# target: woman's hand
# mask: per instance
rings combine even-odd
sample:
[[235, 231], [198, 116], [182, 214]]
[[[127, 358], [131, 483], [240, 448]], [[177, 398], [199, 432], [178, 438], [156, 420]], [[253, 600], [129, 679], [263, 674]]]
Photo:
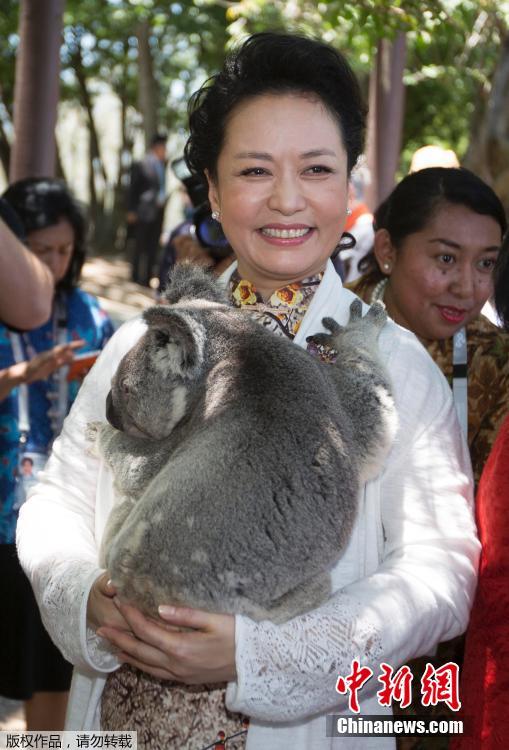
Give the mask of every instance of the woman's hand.
[[120, 602], [116, 597], [115, 603], [122, 618], [127, 622], [132, 635], [118, 628], [105, 626], [98, 629], [98, 634], [107, 639], [120, 650], [117, 658], [158, 678], [193, 684], [231, 681], [236, 678], [235, 659], [235, 620], [233, 615], [220, 615], [183, 607], [160, 606], [159, 611], [161, 620], [149, 619], [134, 607]]
[[86, 342], [82, 339], [69, 343], [56, 346], [49, 350], [36, 355], [30, 360], [17, 363], [0, 371], [0, 401], [7, 397], [12, 390], [22, 384], [30, 384], [38, 380], [43, 380], [60, 367], [73, 361], [74, 350], [83, 346]]
[[29, 384], [39, 380], [44, 380], [55, 371], [61, 367], [71, 363], [74, 357], [74, 350], [81, 348], [86, 342], [83, 340], [78, 340], [70, 343], [62, 344], [56, 346], [49, 350], [36, 355], [30, 360], [17, 364], [21, 369], [22, 382]]
[[97, 578], [90, 590], [87, 605], [87, 621], [90, 627], [96, 630], [102, 627], [109, 627], [125, 631], [130, 631], [130, 626], [115, 605], [114, 600], [117, 594], [116, 590], [109, 579], [109, 574], [106, 572]]

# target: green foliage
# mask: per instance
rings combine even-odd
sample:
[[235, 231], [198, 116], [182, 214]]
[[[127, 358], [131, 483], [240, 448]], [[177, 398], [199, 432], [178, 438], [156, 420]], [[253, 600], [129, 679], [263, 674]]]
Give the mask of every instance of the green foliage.
[[9, 124], [12, 113], [12, 104], [14, 93], [14, 86], [16, 51], [18, 44], [17, 32], [19, 3], [14, 0], [2, 0], [2, 11], [0, 14], [0, 40], [2, 40], [0, 48], [0, 121]]
[[[143, 19], [149, 19], [151, 31], [150, 41], [155, 75], [162, 93], [159, 104], [159, 120], [183, 128], [187, 100], [191, 92], [219, 66], [226, 47], [252, 32], [269, 29], [296, 30], [319, 37], [345, 51], [366, 86], [378, 39], [406, 31], [408, 40], [408, 59], [405, 80], [407, 88], [407, 111], [404, 139], [407, 148], [435, 138], [463, 152], [468, 139], [468, 128], [476, 106], [486, 97], [497, 58], [501, 35], [507, 24], [509, 3], [492, 0], [334, 0], [242, 0], [236, 2], [207, 0], [66, 0], [62, 54], [62, 100], [83, 103], [75, 69], [80, 66], [87, 80], [91, 96], [106, 82], [134, 111], [137, 107], [137, 53], [136, 24]], [[0, 18], [0, 36], [4, 41], [0, 54], [0, 99], [6, 109], [0, 107], [0, 120], [7, 118], [12, 106], [19, 3], [14, 0], [3, 0]]]
[[227, 15], [230, 22], [229, 31], [234, 42], [253, 32], [269, 29], [287, 29], [313, 35], [344, 51], [367, 90], [367, 78], [372, 67], [377, 43], [381, 38], [393, 38], [400, 31], [406, 32], [408, 53], [405, 77], [406, 93], [406, 110], [403, 137], [402, 172], [406, 171], [413, 151], [425, 143], [436, 143], [453, 149], [462, 157], [467, 149], [473, 118], [478, 119], [489, 95], [490, 83], [499, 55], [501, 40], [506, 33], [509, 16], [509, 3], [489, 0], [319, 0], [240, 0], [229, 8]]
[[465, 155], [474, 123], [481, 118], [489, 96], [492, 78], [498, 61], [503, 36], [507, 33], [506, 16], [500, 8], [487, 3], [459, 2], [429, 38], [423, 38], [423, 34], [410, 34], [407, 70], [404, 80], [406, 85], [407, 95], [403, 137], [404, 149], [402, 163], [406, 170], [413, 151], [425, 143], [435, 143], [454, 149], [461, 159]]
[[[509, 0], [482, 0], [236, 0], [66, 0], [62, 49], [61, 100], [85, 107], [87, 95], [92, 105], [98, 92], [109, 86], [124, 104], [127, 146], [142, 125], [138, 107], [138, 47], [136, 33], [138, 22], [148, 20], [153, 67], [159, 90], [158, 121], [173, 130], [185, 131], [187, 97], [220, 65], [226, 49], [251, 32], [266, 30], [292, 30], [315, 36], [346, 52], [366, 91], [378, 40], [404, 31], [407, 35], [406, 98], [402, 169], [406, 169], [412, 151], [430, 141], [455, 149], [461, 157], [467, 148], [472, 122], [479, 119], [489, 95], [491, 81], [509, 19]], [[11, 126], [19, 1], [3, 0], [0, 21], [0, 131], [11, 135]]]

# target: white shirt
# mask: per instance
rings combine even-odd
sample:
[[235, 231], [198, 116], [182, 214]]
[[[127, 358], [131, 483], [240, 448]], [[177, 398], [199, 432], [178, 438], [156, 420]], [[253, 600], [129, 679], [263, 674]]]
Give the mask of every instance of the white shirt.
[[[465, 631], [474, 590], [479, 549], [472, 512], [472, 480], [467, 448], [459, 430], [448, 384], [425, 350], [413, 335], [389, 321], [380, 335], [378, 347], [392, 377], [400, 423], [399, 432], [382, 474], [365, 486], [359, 499], [359, 514], [347, 549], [333, 570], [334, 596], [318, 609], [279, 626], [236, 615], [236, 653], [237, 681], [228, 685], [227, 706], [251, 716], [247, 750], [324, 750], [335, 747], [376, 750], [395, 747], [393, 739], [325, 737], [325, 714], [346, 711], [348, 698], [334, 692], [338, 674], [348, 674], [353, 657], [376, 672], [382, 660], [394, 667], [433, 649], [439, 641], [451, 638]], [[140, 319], [125, 324], [108, 344], [85, 381], [54, 448], [42, 480], [22, 509], [18, 526], [18, 552], [24, 568], [32, 582], [45, 625], [64, 656], [76, 665], [67, 720], [67, 729], [98, 729], [98, 706], [106, 673], [117, 666], [105, 643], [86, 627], [86, 605], [90, 586], [101, 572], [97, 560], [102, 531], [113, 501], [112, 476], [87, 450], [84, 433], [87, 422], [105, 419], [105, 398], [118, 362], [146, 329]], [[308, 335], [322, 329], [321, 319], [328, 315], [345, 325], [354, 295], [345, 289], [330, 262], [294, 342], [303, 346]], [[381, 714], [388, 711], [379, 707], [374, 693], [381, 687], [374, 678], [359, 695], [363, 714]]]

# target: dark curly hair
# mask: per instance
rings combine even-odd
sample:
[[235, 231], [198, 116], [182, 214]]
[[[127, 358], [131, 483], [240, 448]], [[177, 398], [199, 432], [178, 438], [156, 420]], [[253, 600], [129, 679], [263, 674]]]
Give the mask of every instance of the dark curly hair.
[[227, 57], [222, 70], [207, 81], [191, 98], [189, 104], [189, 123], [190, 135], [185, 148], [186, 163], [192, 173], [203, 177], [206, 169], [213, 178], [217, 177], [217, 161], [223, 145], [226, 125], [235, 108], [248, 99], [265, 94], [301, 93], [319, 98], [339, 125], [347, 155], [348, 174], [354, 166], [363, 148], [366, 112], [358, 82], [346, 59], [337, 51], [319, 41], [297, 35], [265, 32], [253, 35]]
[[57, 285], [57, 290], [69, 291], [77, 285], [86, 254], [86, 221], [84, 209], [63, 181], [53, 178], [26, 178], [10, 185], [4, 193], [2, 197], [16, 213], [24, 228], [25, 236], [29, 236], [31, 232], [57, 224], [62, 219], [66, 219], [73, 228], [75, 241], [70, 265], [64, 277]]
[[[414, 172], [403, 178], [376, 210], [374, 216], [374, 230], [385, 229], [390, 234], [392, 244], [397, 248], [408, 235], [421, 231], [432, 218], [436, 211], [447, 203], [465, 206], [477, 214], [491, 216], [499, 225], [503, 237], [507, 229], [507, 222], [503, 206], [493, 189], [475, 174], [464, 168], [431, 167]], [[362, 273], [369, 272], [378, 273], [381, 278], [374, 254], [370, 253], [359, 262], [359, 269]]]

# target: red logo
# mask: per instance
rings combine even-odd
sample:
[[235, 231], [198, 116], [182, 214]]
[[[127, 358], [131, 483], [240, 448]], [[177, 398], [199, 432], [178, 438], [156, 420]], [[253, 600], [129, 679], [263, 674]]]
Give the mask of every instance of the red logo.
[[341, 694], [349, 693], [349, 707], [352, 712], [359, 713], [360, 711], [358, 700], [358, 693], [364, 685], [373, 675], [373, 671], [367, 667], [361, 667], [358, 660], [353, 660], [350, 674], [345, 677], [339, 676], [336, 685], [336, 691]]
[[[445, 703], [454, 711], [458, 711], [461, 707], [459, 696], [459, 666], [453, 662], [449, 662], [437, 668], [428, 662], [421, 680], [421, 702], [423, 706], [436, 705], [440, 703]], [[409, 706], [412, 700], [412, 684], [414, 677], [408, 665], [403, 665], [396, 671], [389, 665], [381, 662], [378, 680], [383, 687], [377, 693], [378, 702], [380, 706], [389, 706], [394, 702], [398, 702], [402, 708]], [[358, 694], [375, 673], [368, 667], [362, 667], [356, 658], [352, 663], [350, 674], [338, 677], [335, 690], [340, 694], [348, 694], [348, 703], [350, 711], [354, 713], [360, 713]]]

